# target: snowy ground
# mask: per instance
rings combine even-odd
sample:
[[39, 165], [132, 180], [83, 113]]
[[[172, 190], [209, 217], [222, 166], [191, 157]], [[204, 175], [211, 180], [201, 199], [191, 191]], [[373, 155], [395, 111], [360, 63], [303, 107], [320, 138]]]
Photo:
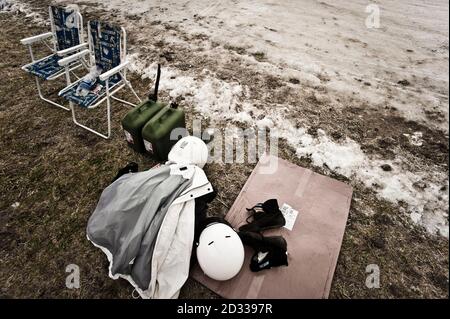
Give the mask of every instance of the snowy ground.
[[[439, 0], [375, 1], [380, 9], [380, 28], [366, 28], [366, 1], [355, 0], [335, 1], [269, 1], [265, 0], [223, 1], [193, 1], [117, 0], [107, 1], [80, 1], [81, 8], [93, 10], [92, 4], [114, 13], [139, 43], [132, 48], [135, 70], [150, 78], [154, 77], [155, 59], [145, 55], [146, 51], [155, 49], [155, 41], [146, 31], [146, 26], [155, 22], [173, 26], [174, 30], [168, 30], [160, 38], [175, 48], [188, 49], [199, 57], [209, 55], [217, 63], [190, 72], [171, 67], [163, 73], [162, 89], [169, 90], [171, 97], [184, 96], [202, 114], [216, 120], [230, 120], [247, 124], [270, 127], [273, 135], [284, 139], [295, 149], [298, 156], [309, 156], [316, 166], [326, 166], [337, 173], [364, 183], [368, 188], [377, 185], [376, 193], [385, 200], [407, 203], [406, 211], [414, 222], [425, 226], [428, 231], [448, 237], [448, 190], [447, 167], [432, 162], [425, 165], [416, 162], [400, 148], [392, 159], [363, 152], [359, 143], [349, 137], [337, 142], [330, 138], [331, 128], [321, 126], [317, 137], [308, 133], [310, 122], [296, 123], [290, 119], [292, 113], [303, 106], [280, 99], [272, 104], [265, 104], [263, 93], [255, 95], [238, 75], [243, 62], [249, 70], [287, 80], [293, 91], [308, 88], [315, 90], [314, 98], [336, 108], [345, 107], [348, 99], [377, 113], [388, 107], [395, 109], [401, 117], [421, 123], [430, 128], [441, 129], [448, 134], [448, 2]], [[234, 65], [237, 75], [230, 79], [220, 79], [216, 73], [217, 69], [231, 61], [237, 53], [244, 56]], [[399, 131], [414, 145], [421, 148], [423, 132]], [[387, 173], [379, 167], [387, 163], [394, 169]], [[414, 186], [419, 183], [426, 184], [426, 189]], [[57, 0], [62, 3], [71, 3], [75, 1]], [[197, 35], [199, 40], [191, 41]]]
[[[234, 0], [230, 1], [148, 0], [55, 0], [60, 4], [78, 3], [80, 10], [100, 19], [110, 20], [125, 27], [129, 36], [129, 49], [134, 69], [151, 87], [157, 62], [164, 63], [160, 90], [212, 126], [232, 125], [242, 127], [266, 127], [292, 149], [297, 159], [307, 160], [319, 171], [342, 179], [356, 187], [355, 201], [368, 217], [374, 214], [368, 204], [373, 200], [386, 201], [414, 227], [423, 228], [431, 235], [448, 239], [448, 197], [449, 193], [448, 170], [448, 78], [449, 74], [448, 29], [449, 3], [443, 0], [381, 0], [373, 1], [380, 9], [380, 28], [366, 28], [368, 1], [356, 0], [324, 1], [302, 0]], [[21, 11], [43, 24], [47, 16], [35, 12], [34, 5], [40, 1], [5, 1], [9, 11]]]
[[[142, 0], [133, 1], [121, 0], [104, 1], [88, 0], [80, 3], [100, 3], [107, 10], [118, 10], [128, 16], [137, 15], [137, 21], [127, 21], [136, 27], [157, 20], [176, 24], [185, 32], [192, 34], [206, 34], [210, 40], [199, 43], [205, 48], [212, 40], [224, 45], [247, 49], [251, 54], [263, 53], [267, 59], [267, 65], [260, 65], [261, 69], [282, 75], [287, 78], [294, 76], [309, 85], [322, 85], [339, 93], [357, 95], [373, 104], [383, 105], [388, 102], [399, 109], [409, 119], [426, 119], [426, 112], [441, 112], [441, 120], [434, 124], [447, 130], [448, 114], [448, 1], [374, 1], [380, 8], [380, 29], [367, 28], [365, 24], [367, 1], [350, 0], [340, 1], [269, 1], [265, 0], [243, 1], [170, 1]], [[411, 87], [405, 87], [397, 82], [405, 79], [413, 83]], [[364, 80], [372, 85], [362, 88], [355, 78]], [[184, 40], [169, 35], [167, 41], [176, 43]], [[58, 0], [58, 2], [69, 3], [74, 1]]]

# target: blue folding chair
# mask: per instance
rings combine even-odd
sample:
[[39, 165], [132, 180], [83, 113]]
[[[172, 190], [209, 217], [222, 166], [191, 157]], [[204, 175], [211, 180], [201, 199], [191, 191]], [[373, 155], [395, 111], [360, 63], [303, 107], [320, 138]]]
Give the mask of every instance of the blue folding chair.
[[[83, 20], [81, 15], [76, 8], [67, 7], [49, 6], [49, 15], [51, 28], [51, 32], [45, 33], [27, 38], [21, 40], [21, 43], [28, 46], [32, 62], [23, 66], [23, 70], [35, 76], [39, 97], [43, 100], [53, 105], [69, 111], [70, 109], [58, 103], [45, 98], [42, 93], [40, 81], [45, 80], [54, 80], [65, 74], [64, 67], [59, 65], [58, 61], [67, 56], [81, 50], [86, 49], [88, 45], [83, 40]], [[52, 52], [52, 54], [41, 59], [35, 60], [32, 45], [38, 42], [43, 42]], [[84, 61], [77, 61], [69, 64], [69, 70], [72, 71], [83, 65]], [[66, 83], [70, 84], [70, 76], [66, 74]], [[45, 41], [50, 39], [53, 43], [53, 48]]]
[[[130, 89], [140, 103], [141, 100], [134, 90], [126, 76], [127, 69], [130, 64], [126, 57], [126, 32], [124, 28], [120, 28], [103, 22], [95, 21], [90, 21], [88, 25], [88, 38], [89, 49], [79, 52], [58, 61], [60, 66], [64, 66], [67, 74], [69, 73], [71, 63], [79, 60], [89, 54], [90, 67], [95, 66], [99, 67], [102, 71], [95, 85], [95, 89], [90, 91], [87, 95], [83, 96], [77, 94], [78, 87], [83, 78], [71, 84], [59, 92], [59, 96], [61, 96], [70, 102], [70, 106], [74, 123], [79, 126], [103, 138], [108, 139], [111, 135], [111, 98], [133, 107], [137, 105], [114, 96], [119, 90], [126, 86]], [[107, 115], [108, 131], [106, 135], [99, 132], [78, 122], [76, 118], [74, 104], [88, 109], [95, 108], [99, 105], [106, 100], [107, 108]]]

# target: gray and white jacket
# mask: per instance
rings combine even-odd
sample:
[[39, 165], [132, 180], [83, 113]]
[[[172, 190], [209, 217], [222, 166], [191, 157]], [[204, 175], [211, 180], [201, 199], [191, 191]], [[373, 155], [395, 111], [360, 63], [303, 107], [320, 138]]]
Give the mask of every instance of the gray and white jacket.
[[202, 169], [196, 166], [172, 164], [162, 166], [143, 172], [126, 174], [107, 187], [103, 192], [96, 208], [89, 220], [87, 230], [87, 238], [106, 254], [110, 263], [109, 276], [114, 279], [123, 278], [130, 282], [142, 298], [177, 298], [181, 287], [188, 278], [190, 258], [194, 233], [195, 210], [195, 199], [212, 191], [212, 187]]

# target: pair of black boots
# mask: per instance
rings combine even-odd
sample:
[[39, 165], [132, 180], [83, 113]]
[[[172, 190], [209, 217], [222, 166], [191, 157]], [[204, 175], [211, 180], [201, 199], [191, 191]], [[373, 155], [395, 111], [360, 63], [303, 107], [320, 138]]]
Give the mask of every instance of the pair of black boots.
[[[281, 236], [276, 236], [264, 237], [261, 232], [265, 230], [281, 227], [285, 225], [285, 219], [279, 208], [278, 203], [276, 199], [270, 199], [247, 210], [251, 214], [247, 219], [247, 224], [240, 227], [238, 233], [244, 245], [250, 246], [255, 252], [251, 259], [250, 267], [251, 271], [256, 272], [274, 267], [283, 266], [288, 266], [287, 251], [287, 241]], [[248, 221], [254, 219], [250, 222]]]

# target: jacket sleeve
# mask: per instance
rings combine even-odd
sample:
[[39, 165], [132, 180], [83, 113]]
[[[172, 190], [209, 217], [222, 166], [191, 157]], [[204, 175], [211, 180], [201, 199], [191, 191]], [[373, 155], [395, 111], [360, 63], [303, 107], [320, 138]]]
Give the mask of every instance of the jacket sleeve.
[[[160, 229], [160, 233], [158, 237], [160, 241], [155, 250], [156, 257], [154, 253], [155, 271], [153, 274], [154, 282], [152, 298], [161, 299], [178, 298], [179, 293], [181, 288], [189, 277], [190, 258], [192, 251], [192, 245], [194, 237], [195, 205], [195, 200], [191, 200], [184, 203], [172, 206], [174, 217], [167, 219], [166, 227]], [[179, 209], [179, 214], [176, 213]], [[164, 248], [168, 246], [166, 250]]]

